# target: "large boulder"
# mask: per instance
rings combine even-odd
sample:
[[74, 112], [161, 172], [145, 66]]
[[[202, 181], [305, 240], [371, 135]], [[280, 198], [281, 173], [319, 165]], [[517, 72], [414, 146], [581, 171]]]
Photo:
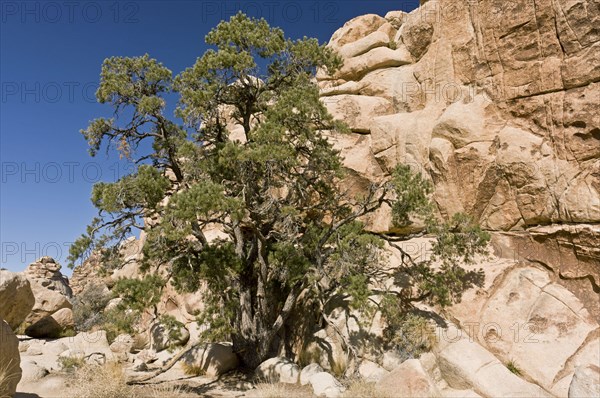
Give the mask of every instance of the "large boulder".
[[300, 367], [292, 361], [283, 357], [274, 357], [265, 361], [258, 366], [255, 371], [255, 375], [258, 379], [273, 383], [277, 383], [277, 382], [294, 384], [298, 382], [300, 375]]
[[323, 372], [324, 371], [322, 367], [318, 364], [316, 363], [312, 363], [301, 369], [300, 376], [299, 380], [301, 385], [305, 385], [309, 384], [310, 378], [317, 373]]
[[15, 394], [17, 385], [21, 379], [22, 373], [20, 366], [19, 342], [12, 329], [4, 320], [0, 319], [0, 397], [11, 397]]
[[71, 309], [67, 308], [62, 308], [54, 313], [39, 320], [25, 329], [25, 334], [31, 337], [38, 338], [58, 338], [62, 333], [73, 329], [74, 327], [73, 313]]
[[232, 346], [216, 343], [210, 343], [195, 346], [186, 353], [184, 360], [186, 364], [202, 369], [205, 375], [212, 377], [216, 377], [235, 369], [239, 366], [239, 360], [237, 356], [233, 351]]
[[0, 304], [0, 318], [4, 319], [12, 329], [16, 328], [23, 322], [34, 306], [35, 300], [33, 293], [31, 289], [30, 283], [24, 275], [20, 273], [15, 273], [5, 270], [0, 270]]

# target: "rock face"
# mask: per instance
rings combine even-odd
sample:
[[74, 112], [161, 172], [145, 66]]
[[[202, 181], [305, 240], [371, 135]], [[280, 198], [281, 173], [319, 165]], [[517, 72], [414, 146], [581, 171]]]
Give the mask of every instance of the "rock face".
[[4, 319], [12, 329], [17, 328], [25, 319], [33, 308], [35, 299], [29, 282], [25, 276], [19, 273], [15, 273], [5, 270], [0, 270], [0, 303], [3, 303], [0, 307], [0, 318]]
[[20, 366], [20, 362], [19, 343], [11, 328], [4, 320], [0, 319], [0, 397], [11, 397], [15, 394], [17, 385], [21, 379], [22, 373]]
[[[345, 121], [353, 133], [330, 138], [344, 158], [345, 165], [350, 171], [343, 185], [352, 192], [359, 192], [384, 177], [399, 163], [407, 164], [434, 184], [434, 200], [442, 218], [462, 211], [474, 217], [483, 228], [492, 232], [494, 250], [497, 258], [486, 266], [486, 287], [469, 292], [461, 303], [448, 311], [473, 341], [471, 350], [481, 349], [494, 365], [477, 368], [477, 362], [450, 388], [484, 396], [550, 394], [566, 396], [576, 368], [600, 362], [600, 123], [596, 106], [600, 101], [600, 8], [597, 0], [516, 1], [508, 2], [493, 1], [430, 0], [411, 13], [392, 12], [383, 17], [371, 14], [354, 18], [334, 33], [328, 45], [344, 57], [344, 66], [335, 76], [317, 75], [322, 101], [335, 118]], [[384, 208], [364, 221], [374, 231], [390, 231], [389, 209]], [[521, 378], [506, 370], [506, 365], [513, 360], [525, 377]], [[440, 353], [448, 377], [452, 380], [447, 350]], [[482, 381], [487, 377], [505, 381], [499, 389]], [[461, 359], [457, 352], [457, 372]]]
[[[335, 117], [346, 122], [357, 137], [353, 145], [341, 145], [347, 166], [357, 172], [350, 184], [379, 179], [398, 163], [406, 163], [425, 174], [435, 185], [435, 200], [443, 217], [462, 210], [474, 216], [487, 229], [507, 231], [521, 230], [541, 224], [600, 223], [600, 120], [596, 111], [600, 98], [600, 37], [597, 30], [600, 20], [597, 0], [526, 1], [501, 2], [489, 0], [466, 2], [458, 0], [428, 1], [412, 13], [393, 12], [383, 17], [375, 15], [360, 16], [348, 22], [332, 36], [329, 45], [343, 56], [345, 65], [334, 77], [318, 74], [323, 101]], [[386, 231], [390, 221], [384, 217], [370, 227]], [[593, 238], [597, 242], [600, 236], [596, 230]]]
[[450, 308], [449, 312], [462, 328], [463, 334], [489, 351], [506, 364], [513, 362], [524, 375], [555, 395], [566, 396], [571, 378], [576, 366], [600, 362], [600, 328], [598, 323], [576, 296], [567, 289], [554, 281], [555, 277], [545, 269], [520, 263], [514, 264], [498, 262], [489, 267], [488, 281], [482, 289], [467, 292], [462, 302]]

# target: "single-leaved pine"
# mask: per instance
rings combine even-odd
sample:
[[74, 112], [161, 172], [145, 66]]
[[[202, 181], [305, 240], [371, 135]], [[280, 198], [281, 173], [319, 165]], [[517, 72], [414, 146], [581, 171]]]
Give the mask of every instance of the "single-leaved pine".
[[[292, 40], [262, 19], [252, 19], [240, 13], [221, 23], [205, 37], [210, 48], [190, 67], [174, 78], [171, 71], [147, 55], [131, 58], [113, 57], [104, 61], [97, 99], [114, 107], [114, 119], [95, 119], [83, 133], [93, 155], [106, 145], [136, 165], [136, 171], [112, 183], [96, 183], [91, 197], [100, 214], [71, 248], [72, 264], [92, 249], [118, 256], [117, 244], [137, 229], [145, 230], [143, 262], [145, 270], [166, 269], [162, 276], [181, 291], [202, 291], [205, 308], [199, 319], [214, 338], [229, 340], [245, 365], [252, 367], [287, 348], [299, 332], [298, 322], [328, 322], [325, 309], [332, 297], [347, 296], [359, 310], [386, 304], [389, 326], [400, 320], [398, 310], [418, 300], [444, 306], [458, 300], [471, 279], [460, 265], [484, 249], [488, 236], [461, 214], [444, 223], [436, 221], [429, 201], [430, 183], [403, 164], [390, 171], [388, 180], [372, 185], [357, 197], [343, 188], [345, 171], [339, 151], [335, 150], [329, 137], [347, 133], [343, 123], [334, 120], [320, 100], [315, 75], [318, 69], [331, 74], [341, 66], [341, 58], [314, 38]], [[439, 263], [405, 261], [403, 271], [412, 283], [410, 294], [399, 295], [397, 290], [376, 292], [383, 300], [372, 300], [371, 282], [385, 262], [384, 241], [393, 243], [407, 238], [397, 234], [418, 219], [425, 231], [437, 237], [432, 254]], [[396, 235], [370, 233], [360, 220], [383, 206], [391, 207]], [[180, 97], [174, 117], [166, 115], [165, 106], [174, 93]], [[145, 295], [128, 282], [127, 290]]]

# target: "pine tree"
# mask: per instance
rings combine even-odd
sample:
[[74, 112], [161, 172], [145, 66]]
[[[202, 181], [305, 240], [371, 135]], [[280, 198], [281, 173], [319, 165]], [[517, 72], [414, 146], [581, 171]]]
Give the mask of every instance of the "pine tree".
[[[111, 57], [103, 63], [97, 101], [113, 105], [116, 118], [93, 120], [83, 133], [93, 155], [104, 145], [113, 146], [125, 157], [139, 165], [137, 171], [113, 183], [99, 183], [93, 188], [92, 201], [101, 212], [71, 249], [72, 263], [92, 248], [114, 254], [119, 252], [111, 248], [137, 228], [147, 232], [143, 264], [167, 267], [169, 280], [179, 291], [204, 291], [206, 309], [200, 320], [209, 324], [213, 336], [232, 340], [236, 352], [247, 366], [256, 366], [294, 338], [289, 328], [291, 314], [316, 309], [319, 318], [329, 299], [338, 294], [350, 295], [355, 308], [372, 308], [370, 282], [385, 261], [384, 240], [399, 248], [394, 242], [407, 238], [370, 233], [360, 220], [384, 205], [391, 205], [395, 227], [408, 226], [415, 215], [426, 223], [427, 231], [438, 235], [433, 255], [443, 261], [442, 269], [434, 270], [429, 262], [414, 263], [407, 258], [404, 271], [414, 283], [414, 293], [400, 303], [396, 294], [388, 292], [392, 306], [408, 305], [415, 300], [428, 300], [434, 304], [447, 305], [456, 300], [469, 284], [459, 261], [471, 260], [474, 254], [483, 251], [488, 236], [460, 215], [447, 224], [436, 223], [428, 197], [432, 187], [406, 166], [398, 166], [387, 181], [373, 185], [361, 197], [354, 197], [340, 187], [345, 174], [341, 156], [324, 133], [345, 134], [345, 125], [334, 120], [320, 100], [314, 77], [318, 68], [331, 73], [341, 66], [341, 59], [332, 50], [309, 38], [292, 40], [262, 19], [251, 19], [240, 13], [221, 23], [205, 37], [211, 48], [190, 68], [173, 78], [171, 71], [147, 55], [134, 58]], [[179, 100], [176, 115], [181, 125], [165, 116], [166, 93], [178, 92]], [[218, 228], [227, 238], [208, 240], [206, 231]], [[144, 141], [151, 141], [151, 152], [142, 154], [140, 149]]]

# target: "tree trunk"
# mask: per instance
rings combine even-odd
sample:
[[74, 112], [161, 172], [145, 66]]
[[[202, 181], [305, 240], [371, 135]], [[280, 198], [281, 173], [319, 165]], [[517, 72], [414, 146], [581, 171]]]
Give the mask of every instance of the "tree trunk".
[[266, 334], [263, 336], [255, 336], [251, 338], [245, 338], [240, 335], [233, 336], [233, 350], [238, 356], [244, 366], [250, 369], [254, 369], [264, 361], [272, 356], [270, 351], [267, 347], [271, 344], [267, 346], [265, 341], [267, 338]]

